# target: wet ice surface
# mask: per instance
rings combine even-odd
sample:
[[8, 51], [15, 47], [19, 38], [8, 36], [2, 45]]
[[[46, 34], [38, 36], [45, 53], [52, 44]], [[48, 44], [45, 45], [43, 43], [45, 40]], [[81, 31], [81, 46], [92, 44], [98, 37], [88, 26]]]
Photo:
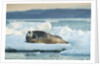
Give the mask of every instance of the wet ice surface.
[[28, 59], [41, 60], [90, 60], [90, 56], [88, 55], [62, 55], [58, 52], [18, 52], [14, 53], [16, 52], [12, 52], [10, 53], [6, 52], [6, 57], [4, 58], [9, 59]]

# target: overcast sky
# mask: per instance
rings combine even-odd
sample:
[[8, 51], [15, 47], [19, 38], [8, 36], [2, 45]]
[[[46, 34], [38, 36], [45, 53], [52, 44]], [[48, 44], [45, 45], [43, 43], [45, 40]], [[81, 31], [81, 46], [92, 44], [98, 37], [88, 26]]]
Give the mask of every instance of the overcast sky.
[[7, 11], [10, 11], [8, 12], [13, 11], [22, 11], [34, 9], [56, 9], [54, 8], [58, 9], [56, 8], [63, 9], [90, 9], [91, 8], [91, 4], [89, 3], [68, 3], [66, 4], [62, 3], [64, 4], [58, 3], [59, 4], [55, 3], [57, 4], [52, 4], [48, 3], [50, 4], [7, 4]]

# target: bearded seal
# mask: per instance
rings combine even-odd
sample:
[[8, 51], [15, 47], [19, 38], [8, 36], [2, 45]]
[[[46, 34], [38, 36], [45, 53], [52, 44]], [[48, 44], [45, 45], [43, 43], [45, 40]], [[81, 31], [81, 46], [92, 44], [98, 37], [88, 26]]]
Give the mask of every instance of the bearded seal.
[[50, 34], [43, 31], [28, 31], [26, 35], [26, 42], [31, 43], [44, 43], [51, 44], [60, 43], [64, 43], [68, 44], [70, 42], [65, 41], [59, 36]]

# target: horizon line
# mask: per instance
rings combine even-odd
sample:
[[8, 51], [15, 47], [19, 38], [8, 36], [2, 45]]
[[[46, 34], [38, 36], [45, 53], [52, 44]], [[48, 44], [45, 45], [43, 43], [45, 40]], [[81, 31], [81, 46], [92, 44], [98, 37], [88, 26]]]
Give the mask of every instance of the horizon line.
[[83, 10], [81, 9], [86, 10], [91, 10], [91, 8], [54, 8], [50, 9], [33, 9], [25, 10], [17, 11], [19, 10], [13, 11], [5, 11], [8, 12], [22, 12], [34, 10], [51, 10], [62, 9], [71, 10], [69, 9], [76, 10], [80, 10], [78, 9]]

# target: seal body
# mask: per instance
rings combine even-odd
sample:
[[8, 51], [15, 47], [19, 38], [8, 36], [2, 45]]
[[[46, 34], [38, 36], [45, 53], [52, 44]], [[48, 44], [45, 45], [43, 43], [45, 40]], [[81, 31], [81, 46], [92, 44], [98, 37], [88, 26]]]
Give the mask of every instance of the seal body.
[[60, 36], [52, 35], [43, 31], [28, 31], [26, 35], [26, 42], [33, 43], [48, 43], [50, 44], [55, 43], [70, 43], [68, 42], [63, 40]]

